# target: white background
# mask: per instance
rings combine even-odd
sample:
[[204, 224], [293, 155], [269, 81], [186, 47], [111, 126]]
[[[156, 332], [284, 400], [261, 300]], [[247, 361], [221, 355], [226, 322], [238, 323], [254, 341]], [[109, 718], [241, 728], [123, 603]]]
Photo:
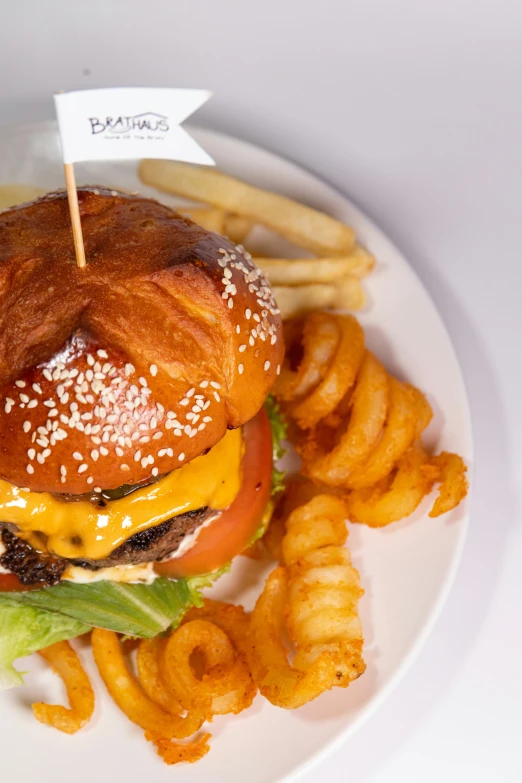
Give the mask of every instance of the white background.
[[456, 583], [440, 620], [416, 664], [382, 709], [334, 755], [303, 777], [303, 782], [398, 783], [473, 781], [479, 783], [522, 781], [522, 678], [520, 672], [522, 645], [522, 534], [520, 523], [522, 472], [522, 303], [522, 3], [512, 0], [236, 0], [81, 0], [19, 0], [1, 4], [0, 41], [0, 123], [52, 117], [53, 90], [122, 85], [199, 87], [214, 90], [215, 98], [196, 116], [195, 121], [259, 143], [313, 170], [357, 201], [404, 251], [433, 295], [453, 337], [462, 364], [472, 404], [477, 458], [471, 530]]

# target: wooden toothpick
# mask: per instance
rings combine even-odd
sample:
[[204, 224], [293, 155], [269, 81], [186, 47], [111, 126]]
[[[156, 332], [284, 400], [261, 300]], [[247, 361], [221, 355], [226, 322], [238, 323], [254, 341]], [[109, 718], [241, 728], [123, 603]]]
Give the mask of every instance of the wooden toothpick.
[[72, 163], [65, 163], [64, 167], [66, 184], [70, 214], [71, 218], [75, 251], [77, 264], [79, 268], [85, 268], [86, 262], [82, 231], [74, 168]]

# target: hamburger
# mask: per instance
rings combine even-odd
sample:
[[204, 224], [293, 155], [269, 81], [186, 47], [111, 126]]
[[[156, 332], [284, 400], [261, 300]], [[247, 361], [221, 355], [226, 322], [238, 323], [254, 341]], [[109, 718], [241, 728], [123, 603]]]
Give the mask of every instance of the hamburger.
[[56, 593], [66, 582], [86, 589], [94, 583], [152, 584], [159, 579], [182, 580], [216, 572], [250, 544], [266, 519], [272, 489], [273, 441], [265, 403], [281, 366], [284, 351], [280, 316], [268, 283], [247, 252], [153, 200], [94, 187], [78, 189], [87, 265], [83, 270], [76, 265], [66, 193], [60, 191], [0, 214], [0, 591], [11, 591], [9, 601]]

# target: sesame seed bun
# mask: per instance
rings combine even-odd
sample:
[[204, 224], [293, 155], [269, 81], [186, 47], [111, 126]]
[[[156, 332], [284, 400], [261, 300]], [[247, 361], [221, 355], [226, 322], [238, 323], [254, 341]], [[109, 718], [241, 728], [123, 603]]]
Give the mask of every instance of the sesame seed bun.
[[152, 200], [91, 188], [82, 188], [78, 191], [87, 261], [85, 270], [76, 266], [67, 201], [64, 192], [53, 193], [33, 203], [0, 214], [0, 478], [32, 490], [76, 494], [144, 481], [175, 469], [215, 445], [229, 428], [241, 426], [258, 412], [278, 372], [283, 353], [280, 318], [267, 282], [245, 251], [216, 234], [208, 232]]

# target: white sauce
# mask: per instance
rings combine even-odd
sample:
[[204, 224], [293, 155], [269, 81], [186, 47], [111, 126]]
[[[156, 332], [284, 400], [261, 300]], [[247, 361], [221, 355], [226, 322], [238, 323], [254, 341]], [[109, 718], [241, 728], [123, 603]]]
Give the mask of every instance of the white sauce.
[[151, 584], [157, 576], [154, 571], [152, 563], [144, 563], [135, 565], [121, 565], [100, 569], [95, 571], [75, 566], [68, 567], [62, 576], [62, 580], [83, 584], [107, 580], [122, 583], [142, 583]]

